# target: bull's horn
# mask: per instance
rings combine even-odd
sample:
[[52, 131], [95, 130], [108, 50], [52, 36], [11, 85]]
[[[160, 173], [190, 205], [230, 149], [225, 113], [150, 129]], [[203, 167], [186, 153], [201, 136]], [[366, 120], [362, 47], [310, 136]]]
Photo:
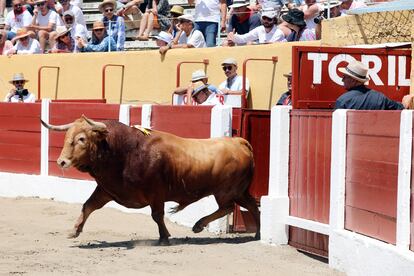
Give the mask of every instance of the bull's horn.
[[107, 128], [105, 124], [101, 122], [97, 122], [92, 120], [88, 118], [84, 115], [82, 115], [82, 118], [90, 125], [95, 128], [99, 130], [106, 130], [106, 128]]
[[51, 130], [60, 131], [65, 131], [69, 129], [69, 128], [73, 126], [74, 123], [73, 122], [68, 124], [62, 125], [57, 126], [46, 123], [42, 120], [41, 119], [41, 124], [45, 127]]

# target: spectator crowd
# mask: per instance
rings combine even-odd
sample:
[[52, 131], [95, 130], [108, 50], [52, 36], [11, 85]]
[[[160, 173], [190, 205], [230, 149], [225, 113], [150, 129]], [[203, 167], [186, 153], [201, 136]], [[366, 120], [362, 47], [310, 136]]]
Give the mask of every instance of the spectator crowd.
[[[331, 0], [329, 4], [326, 0], [257, 0], [253, 6], [249, 0], [188, 0], [188, 4], [195, 7], [193, 13], [185, 13], [184, 8], [177, 5], [170, 7], [168, 0], [104, 0], [97, 6], [102, 15], [102, 19], [94, 22], [89, 34], [82, 8], [83, 0], [0, 0], [0, 17], [4, 17], [4, 27], [0, 32], [0, 55], [52, 53], [100, 52], [113, 51], [123, 51], [125, 47], [126, 31], [130, 29], [137, 29], [136, 40], [144, 41], [155, 39], [161, 54], [166, 54], [170, 49], [213, 47], [220, 45], [226, 47], [251, 44], [263, 44], [296, 41], [319, 40], [321, 31], [320, 23], [325, 18], [331, 18], [346, 15], [347, 10], [365, 6], [364, 0]], [[6, 12], [6, 6], [10, 6], [10, 10]]]

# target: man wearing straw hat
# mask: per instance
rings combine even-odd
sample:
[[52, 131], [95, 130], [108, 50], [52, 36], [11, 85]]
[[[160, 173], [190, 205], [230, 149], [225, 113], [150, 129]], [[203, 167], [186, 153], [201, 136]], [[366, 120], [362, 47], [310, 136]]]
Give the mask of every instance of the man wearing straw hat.
[[400, 110], [408, 108], [412, 100], [414, 95], [405, 95], [402, 100], [402, 103], [391, 100], [381, 93], [365, 86], [365, 83], [369, 81], [368, 72], [368, 67], [359, 61], [354, 61], [349, 63], [346, 68], [339, 68], [338, 71], [344, 74], [342, 79], [344, 86], [347, 91], [336, 100], [335, 109], [345, 109], [368, 110]]
[[4, 102], [10, 102], [17, 103], [17, 102], [34, 103], [35, 101], [35, 96], [26, 89], [24, 87], [25, 83], [29, 81], [24, 77], [23, 73], [17, 73], [15, 74], [14, 74], [12, 79], [8, 82], [14, 85], [14, 86], [6, 96], [4, 100]]

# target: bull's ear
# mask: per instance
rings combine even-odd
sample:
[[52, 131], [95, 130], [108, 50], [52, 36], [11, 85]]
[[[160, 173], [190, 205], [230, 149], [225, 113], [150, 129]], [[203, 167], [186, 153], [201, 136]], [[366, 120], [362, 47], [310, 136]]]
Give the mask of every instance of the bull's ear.
[[92, 128], [92, 132], [97, 136], [95, 137], [99, 140], [103, 140], [106, 139], [106, 138], [108, 134], [108, 130], [105, 128], [106, 129], [98, 128]]
[[107, 128], [105, 124], [101, 122], [97, 122], [92, 120], [88, 118], [84, 115], [82, 115], [82, 118], [91, 126], [94, 131], [97, 130], [106, 130], [106, 128]]

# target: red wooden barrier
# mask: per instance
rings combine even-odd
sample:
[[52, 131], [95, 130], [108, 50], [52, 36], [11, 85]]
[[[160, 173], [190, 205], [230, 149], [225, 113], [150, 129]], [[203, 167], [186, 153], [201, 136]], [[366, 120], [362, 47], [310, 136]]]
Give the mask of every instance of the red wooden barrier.
[[[115, 104], [84, 103], [72, 103], [52, 102], [50, 105], [50, 123], [55, 125], [66, 124], [72, 122], [77, 119], [83, 114], [92, 119], [97, 121], [112, 120], [119, 120], [119, 105]], [[80, 172], [73, 168], [67, 170], [63, 170], [58, 167], [56, 163], [61, 151], [64, 140], [65, 132], [50, 132], [49, 137], [49, 175], [71, 178], [84, 179], [92, 179], [88, 174]]]
[[346, 172], [345, 228], [372, 237], [394, 244], [396, 240], [396, 223], [399, 144], [400, 111], [392, 111], [371, 112], [366, 111], [349, 111], [347, 122], [347, 149]]
[[26, 103], [0, 103], [0, 171], [16, 173], [36, 174], [40, 174], [40, 121], [41, 105], [37, 103], [32, 104]]
[[410, 214], [410, 231], [411, 235], [410, 244], [410, 250], [414, 251], [414, 179], [413, 175], [414, 171], [414, 128], [413, 130], [413, 138], [412, 145], [413, 143], [412, 152], [412, 160], [411, 179], [411, 188], [410, 207], [411, 205]]
[[[330, 189], [331, 138], [332, 111], [298, 110], [292, 109], [291, 114], [289, 178], [290, 215], [323, 223], [329, 223]], [[327, 256], [328, 244], [328, 236], [301, 229], [290, 227], [289, 244], [307, 251], [323, 256]]]
[[131, 107], [130, 110], [130, 125], [141, 125], [141, 121], [142, 107]]

